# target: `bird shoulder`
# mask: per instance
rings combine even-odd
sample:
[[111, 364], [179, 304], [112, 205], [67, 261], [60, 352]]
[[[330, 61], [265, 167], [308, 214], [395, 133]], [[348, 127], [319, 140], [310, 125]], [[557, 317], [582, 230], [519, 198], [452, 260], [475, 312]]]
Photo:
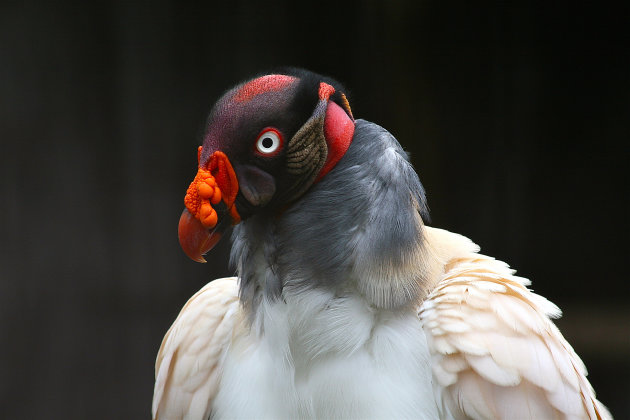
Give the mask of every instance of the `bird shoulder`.
[[241, 317], [238, 295], [238, 287], [236, 277], [213, 280], [189, 299], [164, 337], [156, 359], [155, 372], [156, 379], [152, 409], [153, 419], [209, 418], [211, 403], [218, 390], [221, 373], [221, 358], [232, 336], [235, 325]]
[[586, 377], [586, 370], [583, 363], [550, 319], [562, 315], [557, 306], [528, 289], [529, 281], [514, 274], [505, 263], [477, 253], [474, 247], [466, 246], [459, 235], [428, 228], [434, 236], [432, 247], [442, 252], [442, 260], [446, 260], [436, 286], [420, 306], [418, 311], [431, 353], [435, 393], [442, 415], [450, 414], [454, 418], [492, 419], [535, 418], [569, 418], [602, 419], [611, 418], [605, 407], [595, 399], [595, 394]]

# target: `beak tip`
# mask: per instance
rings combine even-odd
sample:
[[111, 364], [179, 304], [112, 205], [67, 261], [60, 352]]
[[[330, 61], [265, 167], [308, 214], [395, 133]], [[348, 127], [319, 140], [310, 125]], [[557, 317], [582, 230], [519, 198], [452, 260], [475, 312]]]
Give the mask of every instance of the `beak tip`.
[[200, 221], [196, 218], [185, 208], [179, 220], [178, 231], [179, 241], [182, 248], [186, 255], [194, 261], [201, 263], [207, 262], [203, 255], [209, 251], [219, 240], [221, 236], [219, 232], [212, 232], [203, 226]]

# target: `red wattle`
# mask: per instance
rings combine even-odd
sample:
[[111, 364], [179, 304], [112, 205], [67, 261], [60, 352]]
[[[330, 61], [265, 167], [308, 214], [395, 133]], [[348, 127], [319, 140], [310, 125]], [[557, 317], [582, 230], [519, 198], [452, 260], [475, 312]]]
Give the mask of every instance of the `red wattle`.
[[315, 182], [319, 181], [324, 175], [330, 171], [343, 156], [349, 147], [353, 137], [355, 126], [354, 122], [342, 108], [334, 102], [330, 101], [327, 107], [324, 124], [324, 132], [328, 148], [328, 153], [326, 162], [320, 172]]

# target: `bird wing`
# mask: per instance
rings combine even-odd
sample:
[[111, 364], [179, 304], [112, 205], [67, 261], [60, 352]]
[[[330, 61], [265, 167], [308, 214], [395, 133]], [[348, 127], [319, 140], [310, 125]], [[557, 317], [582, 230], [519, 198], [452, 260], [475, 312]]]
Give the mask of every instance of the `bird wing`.
[[155, 372], [156, 378], [152, 409], [153, 419], [209, 418], [211, 410], [211, 403], [218, 390], [221, 374], [221, 357], [230, 341], [235, 323], [239, 316], [240, 310], [236, 277], [213, 280], [198, 292], [186, 303], [173, 324], [164, 337], [156, 359]]
[[419, 313], [431, 352], [434, 389], [439, 408], [444, 418], [469, 419], [611, 419], [610, 415], [604, 406], [595, 399], [595, 394], [587, 379], [585, 366], [549, 318], [558, 318], [562, 314], [556, 305], [527, 289], [529, 280], [515, 276], [505, 263], [478, 254], [470, 253], [466, 256], [454, 259], [446, 263], [442, 279], [420, 307]]

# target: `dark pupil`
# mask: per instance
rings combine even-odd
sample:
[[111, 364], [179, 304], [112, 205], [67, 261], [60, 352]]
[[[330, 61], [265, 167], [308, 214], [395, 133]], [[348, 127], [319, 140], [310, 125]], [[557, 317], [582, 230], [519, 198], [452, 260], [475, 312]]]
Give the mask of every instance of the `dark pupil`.
[[265, 148], [271, 148], [273, 145], [273, 141], [271, 138], [267, 137], [262, 140], [262, 146]]

